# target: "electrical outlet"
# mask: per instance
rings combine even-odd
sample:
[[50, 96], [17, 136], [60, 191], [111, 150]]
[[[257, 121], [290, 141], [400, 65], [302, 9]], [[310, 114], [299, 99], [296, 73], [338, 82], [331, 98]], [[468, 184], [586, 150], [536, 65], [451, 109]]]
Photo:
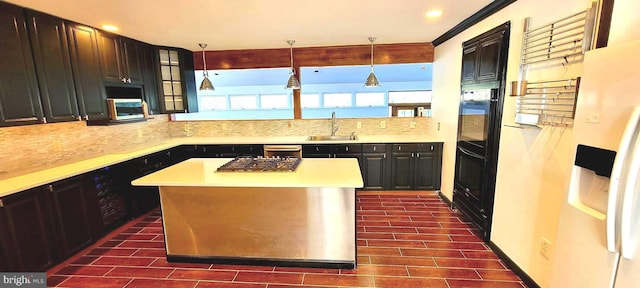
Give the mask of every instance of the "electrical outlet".
[[386, 128], [386, 122], [387, 121], [384, 120], [380, 121], [380, 128]]
[[441, 124], [439, 121], [437, 124], [437, 130], [440, 131], [441, 125]]
[[541, 255], [547, 259], [549, 259], [549, 254], [551, 250], [551, 242], [547, 239], [543, 237], [542, 239], [541, 237], [541, 242], [540, 251]]
[[356, 125], [358, 129], [362, 128], [362, 122], [361, 121], [357, 121]]
[[595, 123], [595, 124], [599, 123], [600, 114], [596, 112], [590, 112], [592, 113], [588, 113], [586, 119], [586, 123]]
[[412, 120], [409, 125], [410, 128], [415, 128], [416, 126], [416, 121], [414, 120]]

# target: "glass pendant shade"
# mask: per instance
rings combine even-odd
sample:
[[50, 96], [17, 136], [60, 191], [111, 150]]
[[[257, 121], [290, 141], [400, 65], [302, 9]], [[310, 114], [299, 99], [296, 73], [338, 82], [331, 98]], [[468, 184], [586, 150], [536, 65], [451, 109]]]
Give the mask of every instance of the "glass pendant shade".
[[295, 77], [295, 72], [292, 70], [290, 74], [290, 76], [287, 83], [286, 89], [300, 89], [300, 83], [296, 76]]
[[199, 43], [199, 46], [202, 48], [203, 62], [204, 69], [203, 74], [204, 79], [202, 81], [200, 85], [199, 90], [204, 91], [213, 91], [214, 89], [214, 85], [213, 87], [212, 83], [208, 77], [208, 73], [206, 65], [205, 49], [208, 45], [205, 43]]
[[212, 91], [214, 90], [214, 88], [211, 81], [210, 80], [207, 75], [205, 75], [203, 80], [200, 85], [199, 90]]
[[378, 80], [373, 71], [372, 71], [367, 78], [365, 83], [365, 87], [379, 87], [379, 83]]
[[285, 89], [300, 89], [300, 83], [299, 81], [295, 75], [295, 71], [293, 63], [293, 52], [292, 48], [295, 42], [295, 40], [287, 40], [287, 44], [288, 43], [290, 47], [290, 51], [291, 67], [290, 76], [287, 82]]

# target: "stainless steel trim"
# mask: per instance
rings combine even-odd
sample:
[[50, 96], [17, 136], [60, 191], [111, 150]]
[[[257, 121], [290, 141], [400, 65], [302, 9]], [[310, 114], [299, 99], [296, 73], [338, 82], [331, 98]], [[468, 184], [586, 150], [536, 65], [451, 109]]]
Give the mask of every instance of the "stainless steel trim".
[[263, 148], [264, 151], [263, 156], [266, 157], [288, 157], [286, 156], [293, 157], [302, 157], [302, 145], [264, 145]]
[[277, 188], [209, 187], [160, 187], [160, 195], [167, 255], [194, 257], [238, 257], [250, 259], [263, 258], [279, 260], [312, 261], [333, 261], [356, 262], [355, 188]]

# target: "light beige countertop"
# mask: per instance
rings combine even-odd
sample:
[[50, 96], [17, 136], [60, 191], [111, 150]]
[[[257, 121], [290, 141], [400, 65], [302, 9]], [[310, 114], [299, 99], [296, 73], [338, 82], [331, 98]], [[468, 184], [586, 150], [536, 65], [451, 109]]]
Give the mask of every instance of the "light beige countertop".
[[294, 187], [298, 188], [319, 187], [335, 187], [358, 188], [363, 187], [363, 182], [358, 162], [356, 158], [306, 158], [302, 159], [296, 170], [291, 172], [279, 171], [268, 172], [260, 171], [217, 172], [216, 169], [234, 158], [192, 158], [132, 181], [133, 186], [180, 186], [203, 187]]
[[125, 147], [112, 153], [71, 163], [31, 170], [27, 172], [14, 171], [0, 176], [0, 198], [11, 194], [57, 181], [129, 160], [182, 145], [232, 144], [330, 144], [353, 143], [410, 143], [433, 142], [444, 142], [440, 139], [429, 135], [358, 135], [358, 140], [334, 141], [308, 141], [306, 136], [260, 137], [188, 137], [172, 138], [162, 142], [142, 145], [134, 145]]

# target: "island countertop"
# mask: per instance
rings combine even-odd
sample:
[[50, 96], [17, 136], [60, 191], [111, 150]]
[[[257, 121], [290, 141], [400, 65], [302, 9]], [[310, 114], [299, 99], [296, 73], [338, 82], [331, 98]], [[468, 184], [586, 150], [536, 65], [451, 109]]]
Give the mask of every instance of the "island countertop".
[[223, 172], [216, 172], [218, 168], [233, 158], [192, 158], [132, 181], [133, 186], [179, 186], [202, 187], [345, 187], [360, 188], [364, 186], [357, 159], [351, 158], [303, 158], [295, 171], [289, 172], [281, 171], [267, 172], [263, 171]]

